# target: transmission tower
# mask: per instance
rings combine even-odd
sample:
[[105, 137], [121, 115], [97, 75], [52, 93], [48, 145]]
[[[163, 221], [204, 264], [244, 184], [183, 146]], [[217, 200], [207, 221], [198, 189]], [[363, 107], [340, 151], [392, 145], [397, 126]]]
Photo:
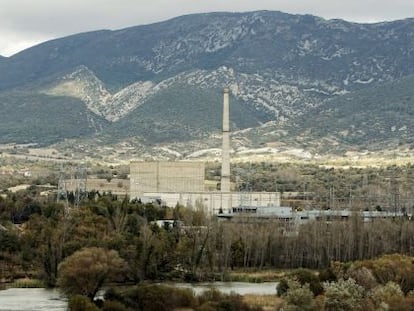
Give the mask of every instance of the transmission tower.
[[394, 217], [397, 216], [397, 213], [400, 212], [400, 194], [398, 177], [397, 160], [397, 154], [394, 150], [394, 164], [393, 166], [394, 170], [392, 173], [390, 180], [391, 199], [390, 206], [392, 206], [394, 211]]
[[68, 199], [68, 195], [66, 181], [66, 175], [62, 164], [61, 166], [59, 176], [58, 186], [57, 195], [57, 203], [62, 202], [64, 205], [64, 210], [66, 216], [68, 213], [69, 206]]
[[74, 204], [75, 207], [79, 207], [81, 201], [86, 197], [87, 193], [87, 171], [85, 166], [83, 163], [77, 167], [75, 172], [74, 175], [74, 186], [75, 184], [74, 197], [75, 197]]
[[394, 216], [397, 216], [397, 212], [398, 214], [400, 211], [400, 198], [399, 183], [397, 179], [398, 178], [393, 177], [391, 180], [391, 190], [392, 200], [393, 200], [392, 204], [394, 211]]

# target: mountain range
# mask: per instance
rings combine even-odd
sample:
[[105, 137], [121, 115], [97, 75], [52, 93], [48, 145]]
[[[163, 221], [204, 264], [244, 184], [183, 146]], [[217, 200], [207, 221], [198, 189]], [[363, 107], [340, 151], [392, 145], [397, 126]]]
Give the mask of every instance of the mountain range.
[[46, 42], [6, 58], [0, 56], [0, 143], [35, 143], [46, 145], [70, 139], [92, 139], [110, 144], [132, 140], [148, 146], [179, 145], [181, 149], [187, 146], [210, 146], [220, 132], [222, 93], [223, 86], [229, 86], [231, 93], [231, 121], [235, 147], [246, 148], [280, 145], [310, 149], [315, 152], [343, 152], [347, 150], [382, 149], [405, 144], [411, 147], [414, 109], [414, 19], [371, 24], [360, 24], [339, 20], [327, 20], [309, 15], [292, 15], [280, 12], [259, 11], [243, 13], [213, 13], [182, 16], [163, 22], [113, 31], [105, 30], [78, 34]]

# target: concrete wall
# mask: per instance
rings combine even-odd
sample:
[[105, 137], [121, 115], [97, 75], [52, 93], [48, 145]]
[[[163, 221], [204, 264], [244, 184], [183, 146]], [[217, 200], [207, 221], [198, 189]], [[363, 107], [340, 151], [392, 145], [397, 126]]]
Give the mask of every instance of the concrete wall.
[[178, 202], [180, 205], [192, 207], [203, 206], [209, 214], [217, 213], [221, 209], [223, 213], [230, 213], [232, 207], [246, 206], [257, 207], [273, 207], [280, 206], [280, 194], [275, 192], [255, 192], [243, 193], [231, 192], [227, 193], [219, 192], [185, 192], [179, 193], [167, 192], [163, 193], [159, 192], [148, 192], [143, 194], [145, 197], [160, 198], [167, 206], [174, 207]]
[[194, 162], [185, 161], [181, 162], [130, 162], [130, 198], [138, 198], [149, 192], [204, 192], [205, 166], [203, 162]]

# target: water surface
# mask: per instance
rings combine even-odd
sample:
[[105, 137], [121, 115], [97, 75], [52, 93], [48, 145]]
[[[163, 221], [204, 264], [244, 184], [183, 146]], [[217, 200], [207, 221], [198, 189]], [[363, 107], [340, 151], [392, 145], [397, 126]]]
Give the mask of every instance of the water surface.
[[0, 290], [0, 311], [66, 311], [67, 305], [67, 301], [56, 289], [32, 288], [13, 288], [5, 290]]
[[227, 294], [233, 293], [241, 295], [251, 294], [260, 295], [276, 295], [276, 287], [278, 282], [251, 283], [244, 282], [208, 282], [204, 283], [164, 283], [167, 285], [186, 288], [191, 288], [195, 293], [197, 295], [211, 288], [215, 288], [221, 292]]
[[[11, 288], [13, 289], [0, 290], [0, 311], [66, 311], [67, 307], [67, 299], [63, 296], [55, 289], [31, 288]], [[250, 294], [263, 295], [276, 295], [276, 290], [277, 282], [254, 283], [238, 282], [218, 282], [196, 283], [172, 283], [166, 282], [161, 284], [175, 287], [192, 289], [197, 296], [210, 288], [215, 288], [221, 292], [227, 294], [234, 293], [242, 295]], [[104, 296], [102, 291], [101, 295]]]

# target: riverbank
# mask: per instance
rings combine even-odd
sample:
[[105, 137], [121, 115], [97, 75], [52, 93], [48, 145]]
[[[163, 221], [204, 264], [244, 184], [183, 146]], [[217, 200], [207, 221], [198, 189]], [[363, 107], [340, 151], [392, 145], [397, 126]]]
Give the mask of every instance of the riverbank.
[[261, 270], [253, 269], [251, 270], [233, 270], [225, 273], [223, 281], [234, 282], [262, 283], [263, 282], [278, 282], [290, 272], [291, 272], [297, 269], [285, 270]]
[[4, 290], [14, 288], [46, 288], [45, 284], [42, 280], [27, 278], [23, 278], [21, 279], [17, 279], [12, 282], [4, 282], [0, 283], [0, 290]]
[[[277, 283], [273, 282], [257, 283], [233, 282], [224, 282], [192, 283], [170, 283], [166, 282], [159, 285], [168, 286], [177, 289], [191, 289], [196, 297], [213, 288], [224, 295], [236, 294], [241, 296], [241, 300], [248, 305], [254, 307], [259, 307], [265, 310], [273, 310], [282, 300], [276, 294], [276, 289]], [[67, 309], [67, 299], [56, 289], [34, 288], [10, 288], [0, 292], [0, 311], [30, 311], [45, 311], [49, 310], [58, 311], [62, 311]]]

